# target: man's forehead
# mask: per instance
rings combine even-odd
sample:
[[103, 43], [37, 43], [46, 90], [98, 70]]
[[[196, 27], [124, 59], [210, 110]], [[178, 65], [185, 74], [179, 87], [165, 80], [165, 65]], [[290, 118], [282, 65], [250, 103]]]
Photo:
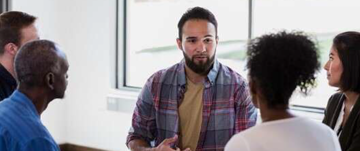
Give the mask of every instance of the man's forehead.
[[183, 32], [182, 32], [186, 37], [191, 36], [203, 36], [201, 37], [208, 36], [215, 36], [216, 32], [215, 26], [211, 23], [205, 20], [190, 20], [186, 22], [183, 27]]
[[183, 26], [183, 30], [187, 29], [198, 28], [203, 28], [214, 29], [215, 31], [215, 26], [210, 22], [206, 20], [188, 20], [188, 22], [187, 20]]

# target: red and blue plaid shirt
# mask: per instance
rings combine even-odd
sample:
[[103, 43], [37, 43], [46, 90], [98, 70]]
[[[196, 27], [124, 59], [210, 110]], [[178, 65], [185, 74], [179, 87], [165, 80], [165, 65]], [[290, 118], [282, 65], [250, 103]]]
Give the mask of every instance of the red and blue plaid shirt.
[[[224, 150], [225, 145], [233, 135], [255, 125], [257, 117], [257, 112], [251, 100], [247, 83], [243, 77], [228, 67], [215, 60], [213, 67], [204, 82], [203, 101], [203, 115], [201, 128], [197, 148], [198, 151], [213, 151]], [[164, 139], [173, 137], [175, 135], [179, 135], [179, 120], [178, 109], [186, 90], [185, 63], [183, 59], [181, 62], [167, 69], [161, 70], [157, 72], [150, 77], [140, 93], [132, 119], [132, 125], [127, 140], [127, 144], [132, 140], [137, 139], [141, 139], [155, 146], [159, 145]]]

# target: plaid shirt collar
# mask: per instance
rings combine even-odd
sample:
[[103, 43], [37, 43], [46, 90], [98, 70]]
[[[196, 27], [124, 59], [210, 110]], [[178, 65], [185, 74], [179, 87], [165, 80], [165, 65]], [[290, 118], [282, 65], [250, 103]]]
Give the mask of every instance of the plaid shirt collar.
[[[213, 67], [212, 68], [209, 72], [206, 79], [204, 84], [205, 88], [209, 88], [211, 85], [215, 84], [215, 81], [218, 74], [220, 64], [218, 60], [216, 59], [214, 59]], [[177, 79], [178, 77], [179, 84], [181, 87], [185, 87], [186, 83], [185, 65], [185, 61], [183, 58], [180, 63], [180, 67], [178, 71], [179, 73]]]

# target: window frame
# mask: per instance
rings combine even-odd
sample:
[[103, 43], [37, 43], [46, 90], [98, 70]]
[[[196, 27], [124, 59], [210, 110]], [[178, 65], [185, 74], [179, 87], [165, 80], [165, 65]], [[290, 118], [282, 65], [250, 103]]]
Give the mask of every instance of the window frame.
[[[128, 55], [127, 50], [128, 52], [127, 39], [128, 32], [127, 28], [128, 26], [127, 17], [128, 5], [127, 0], [116, 0], [116, 47], [115, 82], [115, 86], [114, 86], [116, 90], [120, 90], [122, 92], [127, 92], [131, 93], [133, 97], [139, 93], [142, 87], [131, 86], [127, 85], [126, 81], [127, 75], [126, 71], [127, 67]], [[302, 113], [306, 113], [306, 115], [311, 117], [319, 121], [319, 115], [323, 115], [325, 107], [319, 107], [290, 104], [290, 109], [296, 112]], [[248, 0], [248, 36], [247, 40], [251, 40], [253, 37], [254, 31], [253, 33], [254, 23], [254, 0]]]
[[11, 6], [11, 1], [9, 0], [0, 0], [0, 13], [2, 13], [10, 10]]

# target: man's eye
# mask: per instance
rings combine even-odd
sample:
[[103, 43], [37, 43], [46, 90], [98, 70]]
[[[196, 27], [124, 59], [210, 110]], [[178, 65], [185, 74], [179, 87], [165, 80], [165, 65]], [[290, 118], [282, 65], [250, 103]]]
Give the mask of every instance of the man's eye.
[[205, 39], [204, 41], [205, 43], [209, 43], [213, 41], [210, 39]]
[[194, 43], [197, 41], [194, 39], [190, 39], [188, 40], [187, 41], [187, 42]]

